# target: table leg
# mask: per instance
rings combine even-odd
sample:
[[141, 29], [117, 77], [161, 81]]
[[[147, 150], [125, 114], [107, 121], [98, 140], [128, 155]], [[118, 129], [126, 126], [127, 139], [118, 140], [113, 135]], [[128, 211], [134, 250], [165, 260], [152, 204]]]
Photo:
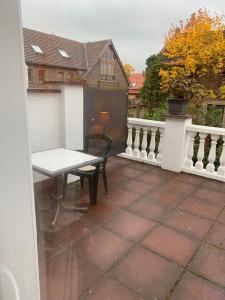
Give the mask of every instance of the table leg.
[[63, 189], [64, 187], [64, 175], [60, 175], [55, 177], [54, 176], [54, 181], [56, 193], [56, 197], [54, 197], [57, 201], [57, 206], [55, 214], [52, 223], [51, 221], [52, 226], [55, 226], [55, 224], [59, 215], [60, 210], [60, 206], [61, 207], [68, 210], [73, 210], [73, 211], [82, 213], [87, 212], [88, 208], [84, 207], [72, 207], [65, 205], [64, 201], [63, 203], [64, 195]]

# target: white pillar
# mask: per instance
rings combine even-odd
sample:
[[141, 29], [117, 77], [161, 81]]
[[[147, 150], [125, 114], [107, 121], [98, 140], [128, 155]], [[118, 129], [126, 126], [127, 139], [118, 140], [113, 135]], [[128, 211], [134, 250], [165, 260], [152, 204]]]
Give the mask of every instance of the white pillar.
[[24, 56], [23, 37], [21, 21], [20, 0], [0, 0], [0, 33], [1, 47], [0, 64], [1, 68], [0, 75], [1, 94], [0, 107], [0, 134], [1, 138], [0, 157], [0, 200], [0, 299], [9, 300], [40, 300], [39, 289], [38, 259], [37, 256], [37, 237], [33, 190], [31, 159], [31, 151], [27, 120], [27, 107], [26, 90], [27, 86], [24, 62]]
[[184, 166], [185, 157], [187, 145], [187, 134], [186, 127], [191, 125], [192, 121], [191, 117], [187, 116], [180, 116], [168, 115], [166, 119], [166, 123], [163, 141], [163, 145], [162, 154], [163, 152], [162, 161], [162, 168], [165, 169], [177, 172], [180, 172]]
[[62, 102], [63, 108], [62, 107], [63, 115], [63, 121], [62, 119], [63, 127], [63, 133], [62, 133], [64, 140], [64, 147], [71, 149], [76, 149], [83, 150], [83, 134], [84, 130], [83, 125], [84, 121], [83, 119], [84, 115], [83, 108], [83, 86], [79, 85], [64, 85], [62, 88], [63, 104]]

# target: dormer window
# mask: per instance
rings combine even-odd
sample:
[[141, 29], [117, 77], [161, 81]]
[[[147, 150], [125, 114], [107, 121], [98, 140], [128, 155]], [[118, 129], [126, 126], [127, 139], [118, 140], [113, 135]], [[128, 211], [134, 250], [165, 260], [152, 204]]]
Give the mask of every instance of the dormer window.
[[130, 86], [128, 86], [132, 88], [136, 86], [136, 82], [130, 83]]
[[58, 50], [62, 57], [67, 58], [69, 58], [70, 57], [65, 50], [61, 49], [58, 49]]
[[31, 45], [31, 46], [34, 51], [35, 52], [39, 54], [43, 54], [43, 52], [41, 48], [37, 45]]

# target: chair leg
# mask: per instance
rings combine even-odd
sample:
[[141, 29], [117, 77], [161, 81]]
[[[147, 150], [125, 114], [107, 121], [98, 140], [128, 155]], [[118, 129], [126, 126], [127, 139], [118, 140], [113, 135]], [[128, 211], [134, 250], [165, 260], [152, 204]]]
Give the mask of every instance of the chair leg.
[[105, 194], [109, 193], [108, 192], [107, 179], [105, 170], [103, 170], [103, 173], [102, 173], [104, 185], [105, 190]]
[[80, 181], [81, 187], [83, 190], [84, 184], [84, 180], [83, 176], [80, 176]]
[[91, 177], [88, 177], [89, 187], [90, 203], [91, 206], [95, 205], [94, 197], [94, 193], [93, 189], [94, 187], [93, 176], [89, 176]]
[[64, 174], [63, 183], [63, 200], [65, 197], [67, 184], [68, 174], [66, 174], [68, 173]]

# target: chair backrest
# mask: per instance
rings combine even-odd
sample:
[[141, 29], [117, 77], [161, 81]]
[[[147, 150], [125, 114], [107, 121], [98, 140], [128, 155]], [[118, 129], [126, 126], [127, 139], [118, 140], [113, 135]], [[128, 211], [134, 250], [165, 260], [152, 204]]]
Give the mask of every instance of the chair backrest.
[[86, 136], [85, 139], [84, 151], [90, 154], [103, 157], [106, 161], [112, 142], [112, 141], [110, 137], [102, 133], [94, 133], [96, 134], [91, 134]]

